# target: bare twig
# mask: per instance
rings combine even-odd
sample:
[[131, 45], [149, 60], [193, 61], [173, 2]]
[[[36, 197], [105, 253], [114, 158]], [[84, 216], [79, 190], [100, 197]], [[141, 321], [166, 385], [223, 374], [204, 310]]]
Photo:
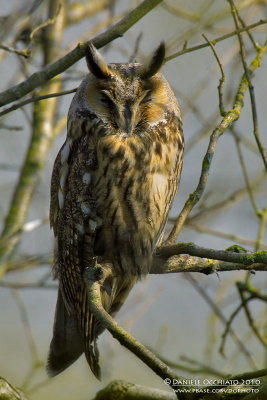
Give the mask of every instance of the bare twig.
[[[207, 227], [202, 224], [198, 224], [188, 219], [185, 224], [185, 227], [193, 229], [201, 233], [219, 237], [222, 238], [230, 240], [235, 243], [239, 243], [243, 245], [256, 247], [255, 246], [257, 241], [248, 239], [241, 237], [232, 233], [227, 233], [212, 229]], [[267, 244], [261, 244], [261, 248], [267, 250]]]
[[[190, 274], [189, 273], [186, 277], [193, 285], [193, 286], [199, 293], [205, 301], [211, 308], [213, 311], [217, 316], [221, 322], [225, 325], [227, 324], [227, 320], [221, 310], [215, 303], [211, 298], [207, 292], [199, 285], [197, 280]], [[231, 327], [229, 327], [229, 331], [232, 338], [234, 340], [241, 351], [246, 357], [250, 363], [252, 367], [253, 368], [257, 369], [257, 365], [251, 353], [243, 342], [240, 338]]]
[[91, 17], [100, 12], [104, 10], [108, 7], [110, 0], [92, 0], [89, 2], [82, 3], [80, 2], [71, 3], [68, 8], [67, 17], [67, 25], [72, 25], [77, 23], [87, 18]]
[[37, 349], [30, 325], [27, 311], [24, 303], [18, 291], [16, 290], [12, 290], [13, 297], [17, 305], [21, 319], [25, 333], [26, 339], [28, 343], [29, 348], [32, 359], [32, 362], [35, 363], [39, 358], [38, 354]]
[[[194, 222], [192, 223], [206, 221], [210, 218], [214, 218], [214, 213], [218, 214], [224, 212], [229, 208], [239, 203], [247, 197], [248, 194], [246, 186], [245, 188], [238, 189], [232, 193], [225, 199], [214, 204], [208, 207], [205, 207], [199, 210], [196, 214], [186, 220], [190, 223]], [[266, 174], [265, 169], [261, 174], [257, 174], [256, 179], [255, 177], [251, 183], [252, 190], [255, 190], [259, 185], [261, 183], [266, 179]]]
[[0, 112], [0, 117], [11, 112], [16, 110], [28, 104], [37, 102], [38, 101], [44, 100], [49, 98], [58, 97], [74, 93], [77, 91], [77, 88], [73, 88], [75, 89], [72, 89], [56, 93], [52, 93], [45, 95], [38, 96], [34, 96], [30, 98], [20, 102], [16, 103], [10, 107], [7, 108]]
[[15, 48], [14, 47], [1, 44], [0, 45], [0, 49], [10, 52], [10, 53], [14, 53], [25, 58], [27, 58], [31, 57], [31, 51], [28, 49], [24, 49], [20, 50]]
[[[233, 108], [223, 117], [219, 125], [214, 130], [211, 136], [207, 151], [203, 160], [201, 173], [198, 185], [194, 192], [190, 195], [178, 217], [166, 241], [167, 244], [174, 243], [181, 230], [186, 219], [193, 208], [197, 204], [203, 193], [207, 182], [212, 160], [216, 147], [219, 138], [232, 123], [239, 118], [240, 113], [243, 107], [243, 103], [244, 95], [248, 87], [248, 82], [245, 74], [244, 74], [239, 85]], [[267, 49], [267, 42], [265, 46], [261, 48], [256, 57], [251, 63], [249, 69], [250, 72], [254, 71], [259, 65], [260, 61]]]
[[29, 37], [32, 42], [34, 43], [34, 37], [38, 31], [50, 25], [51, 25], [55, 24], [56, 20], [60, 13], [62, 5], [60, 4], [59, 4], [55, 13], [52, 17], [48, 18], [47, 20], [43, 22], [34, 29], [31, 33]]
[[222, 335], [222, 341], [219, 350], [221, 354], [225, 354], [224, 353], [225, 342], [230, 329], [230, 327], [234, 319], [244, 306], [244, 304], [248, 302], [254, 298], [254, 296], [251, 296], [247, 298], [242, 300], [241, 304], [235, 309], [228, 320], [226, 324], [225, 329]]
[[[247, 302], [248, 302], [244, 295], [243, 285], [242, 282], [241, 283], [237, 283], [237, 287], [240, 295], [244, 310], [248, 320], [249, 325], [253, 331], [256, 336], [266, 349], [267, 345], [267, 341], [264, 336], [260, 333], [256, 325], [248, 307]], [[248, 297], [248, 299], [255, 298], [257, 294], [253, 293]]]
[[267, 219], [267, 207], [264, 209], [259, 211], [257, 215], [258, 215], [260, 221], [259, 222], [259, 227], [258, 234], [255, 247], [255, 251], [257, 251], [261, 248], [263, 247], [262, 243], [264, 236], [266, 227]]
[[223, 86], [225, 82], [225, 75], [223, 67], [219, 57], [212, 42], [203, 34], [204, 35], [202, 35], [207, 42], [210, 46], [212, 50], [220, 69], [221, 73], [221, 77], [219, 80], [218, 90], [219, 100], [219, 105], [220, 115], [223, 116], [225, 115], [225, 112], [223, 104]]
[[[219, 37], [214, 39], [210, 42], [214, 45], [219, 42], [234, 36], [238, 33], [253, 29], [259, 26], [267, 23], [267, 20], [261, 20], [256, 23], [247, 26], [247, 27], [239, 29]], [[207, 43], [203, 43], [203, 44], [195, 46], [189, 48], [185, 47], [180, 51], [173, 54], [165, 58], [165, 62], [167, 62], [184, 54], [185, 54], [198, 50], [208, 47], [210, 45]]]
[[243, 173], [244, 178], [248, 193], [251, 203], [256, 215], [258, 215], [259, 211], [260, 211], [257, 205], [253, 192], [250, 182], [247, 169], [244, 160], [239, 138], [235, 135], [235, 131], [233, 127], [230, 128], [231, 131], [234, 135], [234, 137], [237, 149], [239, 159], [240, 163]]
[[[231, 11], [233, 17], [237, 32], [239, 42], [240, 46], [240, 52], [243, 66], [245, 73], [246, 78], [248, 82], [248, 85], [250, 96], [252, 113], [255, 139], [259, 149], [266, 171], [267, 169], [267, 154], [265, 149], [261, 141], [259, 131], [257, 114], [256, 101], [255, 97], [254, 88], [251, 81], [251, 68], [248, 67], [246, 59], [245, 48], [242, 36], [240, 30], [239, 32], [238, 14], [237, 10], [234, 4], [233, 0], [226, 0], [230, 3]], [[261, 47], [257, 45], [257, 53], [261, 52]], [[264, 46], [265, 48], [267, 45], [267, 39]]]
[[[61, 73], [83, 57], [84, 57], [87, 44], [85, 43], [80, 43], [75, 49], [54, 63], [48, 65], [42, 70], [35, 73], [23, 82], [1, 93], [0, 94], [0, 107], [11, 102], [17, 100], [54, 77], [55, 76]], [[139, 20], [160, 3], [163, 0], [144, 0], [141, 4], [132, 11], [125, 17], [121, 19], [118, 23], [112, 26], [104, 32], [92, 39], [92, 43], [98, 48], [102, 47], [117, 38], [121, 36], [135, 24]]]

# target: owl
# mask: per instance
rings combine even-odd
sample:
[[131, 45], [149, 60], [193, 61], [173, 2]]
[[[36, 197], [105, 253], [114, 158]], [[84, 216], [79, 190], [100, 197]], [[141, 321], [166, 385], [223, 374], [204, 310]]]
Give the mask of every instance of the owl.
[[94, 268], [96, 264], [101, 265], [101, 300], [104, 308], [112, 316], [116, 315], [136, 281], [149, 273], [154, 251], [161, 241], [170, 208], [178, 186], [183, 160], [183, 140], [181, 116], [177, 100], [167, 81], [159, 71], [164, 61], [165, 47], [162, 42], [146, 63], [107, 63], [93, 45], [89, 44], [85, 54], [89, 72], [77, 90], [69, 109], [66, 140], [56, 158], [52, 175], [51, 190], [50, 223], [54, 231], [56, 243], [54, 272], [59, 281], [58, 295], [52, 339], [48, 359], [47, 369], [50, 376], [55, 376], [67, 368], [83, 353], [96, 377], [100, 376], [96, 340], [103, 329], [90, 311], [83, 274], [84, 268]]

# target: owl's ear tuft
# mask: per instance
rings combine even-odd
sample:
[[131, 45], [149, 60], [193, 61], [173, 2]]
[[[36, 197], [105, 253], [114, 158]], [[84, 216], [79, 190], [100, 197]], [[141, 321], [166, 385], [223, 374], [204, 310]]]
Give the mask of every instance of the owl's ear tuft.
[[90, 41], [87, 47], [86, 46], [85, 54], [87, 65], [89, 70], [94, 76], [98, 78], [103, 79], [107, 78], [110, 74], [110, 71], [106, 62], [102, 56], [91, 42]]
[[157, 49], [155, 51], [151, 59], [145, 64], [141, 67], [140, 73], [140, 77], [143, 79], [149, 79], [159, 71], [164, 61], [165, 53], [165, 43], [161, 42]]

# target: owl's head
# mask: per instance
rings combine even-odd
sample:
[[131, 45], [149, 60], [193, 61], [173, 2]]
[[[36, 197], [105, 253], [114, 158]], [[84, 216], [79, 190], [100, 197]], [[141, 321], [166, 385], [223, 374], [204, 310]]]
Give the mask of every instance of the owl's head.
[[129, 135], [140, 132], [149, 124], [154, 124], [163, 119], [166, 110], [170, 89], [166, 81], [161, 74], [158, 73], [163, 63], [165, 54], [165, 46], [162, 42], [145, 64], [132, 63], [124, 64], [119, 63], [108, 64], [102, 56], [91, 43], [89, 44], [86, 53], [86, 59], [90, 74], [86, 80], [85, 95], [85, 105], [107, 124], [108, 124], [120, 134]]

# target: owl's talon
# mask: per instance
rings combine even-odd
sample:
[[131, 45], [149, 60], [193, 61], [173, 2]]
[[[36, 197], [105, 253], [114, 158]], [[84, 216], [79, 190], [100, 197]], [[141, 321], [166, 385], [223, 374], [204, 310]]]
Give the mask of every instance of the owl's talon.
[[103, 279], [104, 275], [104, 273], [103, 269], [101, 265], [97, 263], [97, 258], [94, 258], [93, 261], [92, 265], [89, 266], [84, 269], [83, 275], [85, 279], [86, 280], [90, 281], [99, 282]]

